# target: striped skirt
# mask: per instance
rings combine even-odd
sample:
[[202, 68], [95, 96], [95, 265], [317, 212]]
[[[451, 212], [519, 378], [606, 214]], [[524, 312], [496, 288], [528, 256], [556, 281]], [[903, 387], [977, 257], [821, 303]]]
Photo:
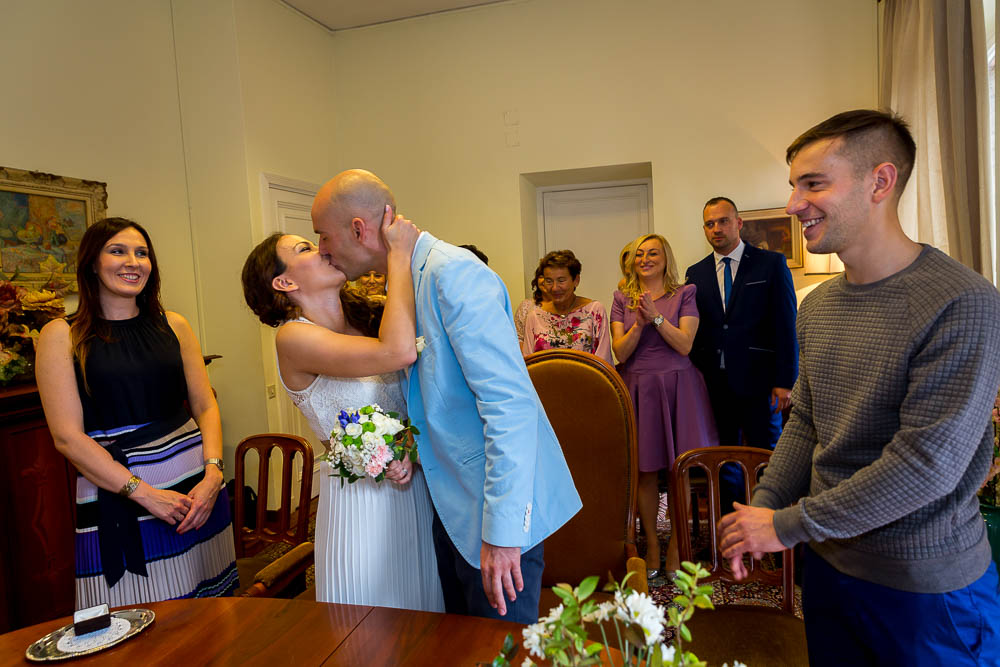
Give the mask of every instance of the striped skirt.
[[[80, 609], [104, 603], [115, 606], [182, 598], [230, 596], [238, 585], [228, 498], [225, 488], [220, 489], [212, 513], [201, 528], [178, 535], [175, 527], [150, 515], [138, 503], [100, 489], [81, 475], [77, 478], [76, 574], [76, 608]], [[201, 433], [196, 423], [184, 413], [168, 420], [88, 434], [112, 453], [113, 457], [153, 487], [187, 494], [203, 477], [204, 468]]]

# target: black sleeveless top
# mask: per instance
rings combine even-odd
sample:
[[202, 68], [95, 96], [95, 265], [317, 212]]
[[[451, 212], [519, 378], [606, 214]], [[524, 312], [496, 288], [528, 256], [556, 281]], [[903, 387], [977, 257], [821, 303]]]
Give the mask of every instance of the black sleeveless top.
[[141, 314], [131, 319], [105, 321], [110, 327], [110, 342], [94, 337], [87, 358], [87, 381], [91, 393], [86, 392], [78, 361], [74, 364], [84, 416], [84, 430], [88, 433], [120, 427], [141, 425], [169, 418], [177, 413], [188, 396], [179, 342], [165, 318], [156, 319]]

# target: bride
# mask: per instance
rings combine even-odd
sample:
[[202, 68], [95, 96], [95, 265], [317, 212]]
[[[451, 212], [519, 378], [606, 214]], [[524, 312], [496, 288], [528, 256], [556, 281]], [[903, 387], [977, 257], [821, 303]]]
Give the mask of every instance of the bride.
[[[344, 287], [347, 277], [320, 255], [316, 246], [304, 237], [276, 233], [259, 244], [246, 260], [242, 274], [245, 300], [263, 323], [278, 328], [276, 342], [279, 377], [289, 396], [327, 447], [338, 412], [377, 403], [382, 409], [407, 414], [398, 372], [416, 361], [414, 296], [409, 261], [420, 230], [386, 206], [381, 228], [388, 248], [387, 298], [383, 307]], [[382, 484], [366, 478], [350, 484], [331, 476], [328, 463], [321, 463], [319, 504], [316, 525], [316, 592], [318, 601], [391, 607], [444, 612], [444, 605], [432, 540], [433, 511], [421, 468], [405, 460], [391, 463]]]

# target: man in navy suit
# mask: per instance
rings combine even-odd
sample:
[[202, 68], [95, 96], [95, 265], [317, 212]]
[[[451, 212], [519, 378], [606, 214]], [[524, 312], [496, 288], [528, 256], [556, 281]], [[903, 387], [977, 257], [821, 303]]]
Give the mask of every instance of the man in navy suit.
[[[784, 255], [747, 244], [739, 237], [743, 222], [733, 201], [725, 197], [713, 197], [703, 207], [704, 232], [714, 252], [687, 269], [686, 280], [697, 287], [696, 299], [700, 320], [690, 357], [705, 378], [722, 445], [745, 445], [773, 449], [781, 432], [781, 413], [790, 403], [790, 393], [798, 372], [798, 348], [795, 331], [796, 301], [793, 283]], [[741, 477], [735, 469], [723, 472], [723, 509], [728, 510], [733, 499], [741, 499]]]

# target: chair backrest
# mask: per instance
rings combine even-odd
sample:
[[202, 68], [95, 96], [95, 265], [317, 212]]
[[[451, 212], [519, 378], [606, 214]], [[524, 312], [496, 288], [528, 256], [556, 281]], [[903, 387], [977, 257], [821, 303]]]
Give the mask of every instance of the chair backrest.
[[[705, 580], [723, 579], [734, 581], [727, 561], [722, 558], [718, 548], [717, 525], [721, 515], [719, 490], [720, 486], [719, 477], [722, 466], [727, 463], [734, 463], [742, 469], [746, 498], [750, 498], [761, 473], [769, 461], [772, 452], [765, 449], [746, 447], [717, 446], [691, 450], [683, 453], [675, 461], [670, 473], [669, 487], [670, 499], [669, 505], [672, 531], [676, 534], [680, 560], [694, 561], [694, 557], [688, 520], [698, 521], [698, 517], [692, 517], [690, 498], [685, 493], [691, 470], [696, 468], [703, 471], [707, 480], [708, 506], [708, 529], [710, 561], [704, 564], [711, 574]], [[773, 570], [765, 570], [760, 563], [751, 559], [747, 568], [749, 575], [744, 581], [757, 581], [782, 587], [783, 596], [782, 609], [790, 613], [794, 613], [794, 552], [788, 548], [782, 552], [782, 568]]]
[[595, 574], [604, 577], [609, 571], [620, 581], [624, 575], [627, 558], [635, 556], [637, 496], [637, 449], [635, 420], [630, 394], [616, 371], [602, 359], [586, 352], [558, 349], [533, 353], [525, 359], [529, 374], [561, 446], [583, 505], [581, 511], [546, 540], [542, 586], [547, 587], [563, 582], [576, 585], [584, 578]]
[[[236, 557], [241, 558], [253, 554], [269, 544], [281, 542], [295, 546], [307, 540], [314, 457], [312, 445], [302, 437], [286, 434], [265, 433], [247, 437], [240, 442], [236, 450], [235, 473], [235, 525], [237, 536], [235, 543]], [[246, 527], [243, 489], [245, 484], [245, 457], [250, 450], [256, 451], [258, 455], [256, 522], [253, 528]], [[281, 450], [281, 487], [277, 521], [267, 522], [270, 460], [273, 449]], [[297, 454], [302, 458], [302, 473], [299, 488], [299, 508], [294, 527], [291, 524], [293, 477], [293, 457]]]

